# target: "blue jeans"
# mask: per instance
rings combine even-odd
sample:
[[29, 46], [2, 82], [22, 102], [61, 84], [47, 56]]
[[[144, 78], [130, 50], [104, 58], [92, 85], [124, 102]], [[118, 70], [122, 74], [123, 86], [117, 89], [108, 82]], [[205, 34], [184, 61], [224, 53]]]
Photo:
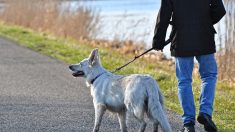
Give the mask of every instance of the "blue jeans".
[[[176, 74], [178, 82], [178, 95], [181, 106], [183, 110], [183, 114], [182, 117], [184, 124], [190, 123], [190, 122], [195, 124], [195, 109], [194, 98], [192, 90], [192, 73], [194, 65], [194, 57], [177, 57], [175, 58], [176, 64]], [[217, 66], [214, 54], [211, 54], [207, 55], [195, 56], [199, 64], [199, 71], [202, 82], [201, 90], [200, 95], [200, 106], [199, 113], [205, 113], [211, 116], [212, 116], [213, 106], [217, 76]]]

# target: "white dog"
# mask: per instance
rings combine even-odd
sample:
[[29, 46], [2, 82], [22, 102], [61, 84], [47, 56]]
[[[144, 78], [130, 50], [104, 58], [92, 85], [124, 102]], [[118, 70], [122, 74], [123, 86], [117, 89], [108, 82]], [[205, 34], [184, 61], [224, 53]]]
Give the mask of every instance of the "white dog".
[[144, 113], [146, 113], [150, 119], [154, 122], [154, 132], [158, 132], [158, 127], [159, 123], [164, 132], [172, 132], [170, 125], [165, 114], [163, 103], [163, 97], [155, 80], [151, 76], [147, 75], [140, 75], [136, 74], [125, 76], [116, 75], [106, 70], [102, 67], [98, 53], [98, 49], [94, 49], [90, 54], [89, 58], [85, 59], [78, 64], [70, 65], [69, 67], [72, 72], [74, 77], [84, 77], [89, 85], [90, 86], [91, 94], [93, 98], [93, 102], [95, 110], [95, 123], [94, 127], [93, 132], [98, 132], [101, 123], [102, 117], [106, 109], [118, 114], [120, 126], [122, 132], [127, 132], [126, 123], [126, 114], [127, 110], [134, 115], [139, 122], [140, 126], [139, 131], [142, 132], [146, 129], [146, 123], [144, 120]]

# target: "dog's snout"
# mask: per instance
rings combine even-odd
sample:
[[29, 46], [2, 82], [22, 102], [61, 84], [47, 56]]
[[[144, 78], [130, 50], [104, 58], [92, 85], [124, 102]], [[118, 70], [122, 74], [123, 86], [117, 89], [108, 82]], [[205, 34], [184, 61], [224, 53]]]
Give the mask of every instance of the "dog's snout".
[[73, 66], [71, 64], [69, 67], [70, 70], [73, 70]]

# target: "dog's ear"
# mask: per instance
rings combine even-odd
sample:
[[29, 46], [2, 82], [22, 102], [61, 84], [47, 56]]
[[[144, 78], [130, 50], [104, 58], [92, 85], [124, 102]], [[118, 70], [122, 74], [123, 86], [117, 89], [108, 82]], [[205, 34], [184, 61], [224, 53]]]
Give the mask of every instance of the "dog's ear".
[[89, 64], [92, 66], [100, 62], [99, 61], [98, 49], [94, 49], [91, 53], [89, 57]]

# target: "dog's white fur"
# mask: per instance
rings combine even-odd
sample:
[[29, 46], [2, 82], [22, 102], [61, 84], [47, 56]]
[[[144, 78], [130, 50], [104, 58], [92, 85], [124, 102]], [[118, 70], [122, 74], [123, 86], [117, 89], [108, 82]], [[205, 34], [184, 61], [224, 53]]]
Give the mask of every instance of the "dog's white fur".
[[[79, 72], [83, 72], [86, 80], [90, 87], [92, 97], [95, 110], [95, 123], [94, 127], [93, 132], [98, 132], [101, 123], [102, 117], [106, 109], [111, 111], [117, 113], [120, 125], [121, 131], [123, 132], [127, 132], [126, 123], [126, 112], [128, 111], [133, 114], [140, 123], [139, 131], [141, 132], [145, 131], [146, 123], [144, 120], [144, 113], [146, 113], [150, 119], [154, 122], [154, 132], [158, 132], [158, 127], [159, 123], [164, 132], [172, 132], [170, 125], [165, 114], [163, 102], [163, 97], [155, 80], [151, 76], [147, 75], [131, 74], [133, 75], [124, 76], [116, 75], [104, 69], [101, 64], [98, 52], [98, 49], [94, 49], [91, 53], [89, 58], [85, 59], [79, 63], [74, 65], [71, 65], [70, 68], [74, 73]], [[93, 79], [95, 83], [91, 84]]]

